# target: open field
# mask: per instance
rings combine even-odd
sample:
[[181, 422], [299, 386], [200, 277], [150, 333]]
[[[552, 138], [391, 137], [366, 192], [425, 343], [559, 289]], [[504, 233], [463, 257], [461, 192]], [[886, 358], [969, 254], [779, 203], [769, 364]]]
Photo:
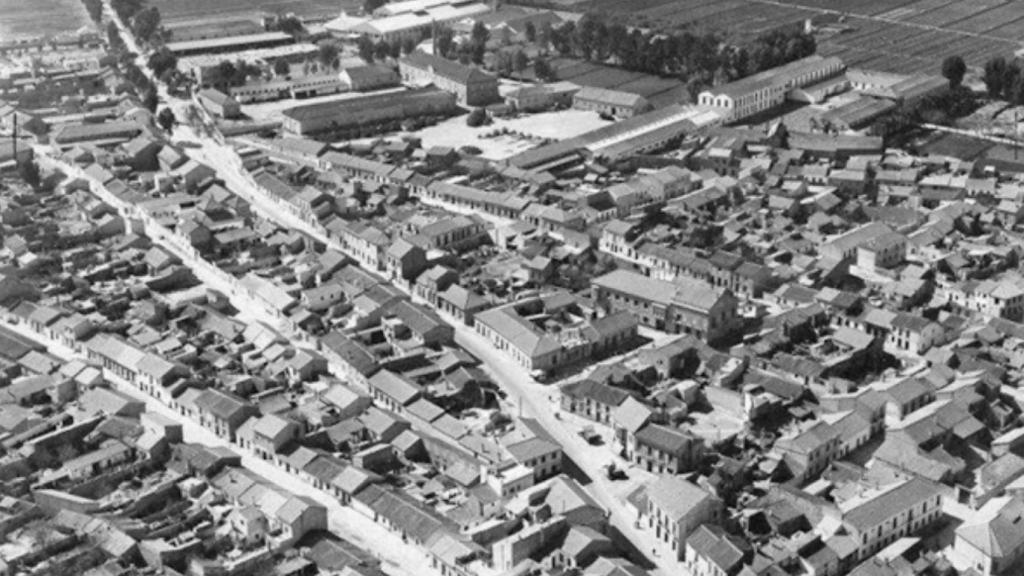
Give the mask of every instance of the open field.
[[331, 13], [338, 15], [343, 9], [351, 10], [363, 3], [354, 0], [198, 0], [148, 0], [147, 5], [158, 7], [164, 22], [189, 21], [199, 22], [203, 20], [237, 18], [258, 18], [261, 13], [279, 14], [293, 13], [300, 17], [311, 17]]
[[939, 63], [949, 55], [962, 55], [971, 66], [979, 66], [995, 55], [1010, 56], [1019, 46], [1019, 38], [1024, 35], [1024, 3], [1010, 0], [848, 0], [841, 2], [834, 0], [590, 0], [573, 7], [582, 11], [590, 11], [625, 20], [635, 25], [659, 28], [691, 27], [722, 31], [740, 43], [768, 30], [800, 26], [809, 19], [831, 31], [819, 35], [819, 53], [840, 56], [851, 66], [902, 73], [938, 72]]

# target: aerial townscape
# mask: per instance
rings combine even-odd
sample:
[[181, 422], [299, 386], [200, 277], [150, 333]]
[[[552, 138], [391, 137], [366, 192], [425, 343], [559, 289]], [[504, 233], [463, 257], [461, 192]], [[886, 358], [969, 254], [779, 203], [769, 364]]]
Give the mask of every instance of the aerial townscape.
[[1021, 576], [1024, 569], [1024, 3], [1001, 0], [0, 0], [0, 576]]

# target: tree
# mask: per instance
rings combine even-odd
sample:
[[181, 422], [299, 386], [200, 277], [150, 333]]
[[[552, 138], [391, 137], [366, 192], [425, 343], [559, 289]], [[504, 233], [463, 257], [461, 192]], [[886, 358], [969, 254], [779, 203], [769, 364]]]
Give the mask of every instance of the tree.
[[966, 72], [966, 64], [961, 56], [950, 56], [943, 61], [941, 69], [943, 76], [949, 80], [951, 89], [960, 86]]
[[148, 66], [154, 73], [158, 77], [163, 75], [165, 71], [176, 69], [177, 65], [177, 57], [167, 48], [163, 46], [151, 55], [147, 63]]
[[107, 25], [107, 34], [108, 46], [112, 52], [118, 52], [124, 48], [124, 44], [117, 26], [112, 20]]
[[533, 22], [529, 21], [526, 25], [524, 32], [527, 41], [531, 42], [535, 42], [537, 38], [537, 30]]
[[325, 67], [333, 67], [339, 58], [339, 51], [337, 46], [330, 42], [320, 43], [318, 49], [317, 60]]
[[1024, 103], [1024, 75], [1018, 69], [1013, 76], [1012, 80], [1007, 86], [1005, 90], [1007, 95], [1006, 98], [1010, 103], [1017, 105]]
[[363, 11], [367, 14], [371, 14], [379, 8], [386, 4], [387, 0], [365, 0], [363, 6]]
[[481, 44], [471, 43], [470, 46], [470, 57], [471, 61], [478, 65], [483, 64], [486, 53], [486, 44]]
[[305, 33], [305, 29], [301, 21], [297, 18], [293, 16], [287, 16], [278, 20], [277, 25], [278, 30], [287, 34], [294, 36], [298, 36]]
[[467, 117], [466, 122], [467, 126], [472, 127], [479, 127], [484, 125], [487, 119], [487, 112], [482, 108], [474, 108]]
[[514, 54], [512, 62], [512, 67], [515, 72], [521, 72], [527, 68], [529, 64], [529, 60], [525, 53], [521, 49]]
[[700, 93], [706, 89], [706, 86], [702, 79], [696, 76], [692, 76], [686, 80], [685, 86], [691, 102], [697, 102]]
[[552, 29], [551, 43], [556, 51], [563, 55], [568, 55], [572, 53], [573, 49], [573, 40], [576, 30], [576, 24], [571, 20], [564, 22], [561, 26]]
[[490, 37], [490, 33], [486, 26], [481, 21], [477, 21], [474, 25], [471, 32], [471, 40], [474, 44], [485, 45]]
[[1012, 92], [1017, 80], [1021, 75], [1021, 69], [1015, 60], [1007, 63], [1006, 69], [1003, 75], [1002, 88], [1002, 97], [1009, 102], [1014, 102], [1014, 100]]
[[374, 47], [374, 54], [375, 58], [382, 61], [387, 59], [390, 54], [391, 50], [389, 43], [381, 39]]
[[155, 113], [159, 102], [158, 96], [155, 90], [151, 89], [146, 91], [142, 100], [143, 107], [150, 111]]
[[162, 109], [158, 114], [156, 119], [159, 126], [169, 133], [171, 133], [176, 122], [176, 118], [172, 110], [168, 107]]
[[1007, 71], [1007, 63], [1004, 57], [998, 57], [988, 60], [984, 66], [983, 79], [990, 97], [997, 98], [1002, 95]]
[[136, 37], [143, 42], [150, 42], [160, 27], [161, 21], [160, 11], [155, 7], [149, 7], [137, 13], [133, 19], [132, 24], [132, 30]]
[[39, 168], [34, 159], [29, 159], [18, 164], [18, 171], [19, 175], [23, 181], [34, 189], [39, 189], [41, 182], [41, 177]]
[[506, 52], [498, 52], [496, 55], [495, 68], [500, 76], [508, 76], [512, 74], [513, 70], [513, 64], [512, 57]]
[[87, 12], [91, 19], [96, 23], [100, 23], [102, 19], [103, 7], [102, 0], [83, 0]]
[[113, 9], [125, 23], [142, 8], [142, 4], [141, 0], [111, 0], [111, 5]]
[[541, 49], [546, 50], [551, 42], [551, 40], [553, 33], [553, 29], [550, 22], [544, 22], [538, 32], [537, 38], [536, 42]]
[[279, 59], [275, 61], [273, 68], [275, 75], [280, 76], [285, 76], [289, 74], [291, 68], [289, 64], [285, 59]]
[[392, 58], [397, 60], [402, 54], [402, 41], [397, 39], [392, 41], [389, 45], [389, 56]]
[[554, 81], [558, 79], [555, 72], [545, 58], [537, 56], [534, 61], [534, 72], [537, 78], [543, 81]]
[[361, 58], [368, 63], [372, 63], [374, 60], [374, 45], [372, 40], [367, 36], [361, 36], [357, 42], [357, 49]]
[[219, 64], [204, 75], [204, 83], [216, 87], [226, 87], [233, 83], [238, 72], [234, 64], [227, 60], [222, 60]]
[[447, 28], [443, 28], [438, 31], [434, 40], [434, 53], [445, 58], [449, 58], [454, 47], [454, 34], [452, 30]]
[[402, 40], [401, 48], [404, 55], [408, 55], [415, 51], [417, 46], [417, 43], [413, 37], [407, 37]]

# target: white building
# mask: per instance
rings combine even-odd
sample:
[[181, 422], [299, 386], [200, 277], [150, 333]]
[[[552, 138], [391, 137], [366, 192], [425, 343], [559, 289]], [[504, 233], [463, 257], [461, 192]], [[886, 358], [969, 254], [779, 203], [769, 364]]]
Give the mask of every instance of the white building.
[[802, 88], [818, 83], [841, 74], [846, 67], [840, 58], [814, 55], [727, 84], [709, 89], [699, 95], [699, 105], [716, 108], [723, 111], [727, 121], [739, 120], [768, 110], [782, 104], [791, 90]]

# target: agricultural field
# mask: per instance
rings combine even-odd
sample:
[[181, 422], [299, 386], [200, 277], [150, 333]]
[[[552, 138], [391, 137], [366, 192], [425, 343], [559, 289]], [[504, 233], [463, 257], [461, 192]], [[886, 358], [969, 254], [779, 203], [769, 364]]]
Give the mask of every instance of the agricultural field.
[[677, 0], [590, 0], [576, 5], [574, 9], [627, 19], [631, 24], [662, 29], [689, 27], [719, 31], [740, 42], [772, 29], [800, 26], [810, 18], [819, 28], [819, 54], [840, 56], [848, 65], [898, 73], [937, 72], [939, 64], [946, 56], [961, 55], [970, 66], [979, 66], [995, 55], [1009, 56], [1020, 47], [1019, 40], [1024, 34], [1024, 3], [1011, 0], [871, 0]]
[[338, 15], [344, 9], [350, 10], [362, 5], [361, 1], [351, 0], [177, 0], [148, 0], [147, 5], [157, 7], [160, 11], [163, 21], [167, 23], [184, 22], [200, 22], [212, 19], [257, 18], [261, 13], [280, 14], [293, 13], [300, 17], [316, 17], [329, 14]]

